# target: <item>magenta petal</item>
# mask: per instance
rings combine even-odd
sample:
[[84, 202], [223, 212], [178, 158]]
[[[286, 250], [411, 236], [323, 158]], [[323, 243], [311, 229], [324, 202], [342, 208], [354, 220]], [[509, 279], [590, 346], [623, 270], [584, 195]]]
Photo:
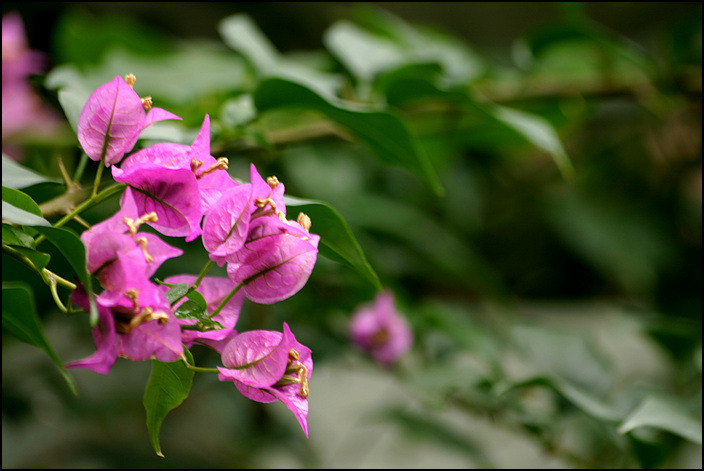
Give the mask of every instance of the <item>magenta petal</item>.
[[211, 254], [217, 257], [224, 257], [237, 251], [244, 245], [249, 229], [250, 216], [249, 205], [251, 194], [251, 184], [242, 184], [230, 190], [211, 208], [211, 212], [204, 217], [203, 224], [203, 233], [202, 238], [205, 249]]
[[166, 323], [154, 320], [138, 325], [129, 335], [119, 335], [118, 340], [118, 353], [134, 361], [152, 358], [165, 362], [177, 361], [183, 352], [180, 327], [175, 316], [169, 314], [169, 318]]
[[103, 156], [107, 165], [117, 163], [134, 145], [144, 125], [146, 115], [140, 98], [137, 94], [119, 75], [113, 80], [99, 87], [91, 94], [80, 115], [77, 127], [77, 132], [79, 141], [87, 155], [93, 160], [100, 161]]
[[291, 384], [280, 388], [268, 388], [266, 391], [282, 402], [292, 411], [299, 422], [306, 436], [308, 436], [308, 428], [307, 419], [309, 408], [308, 399], [302, 397], [298, 394], [299, 386], [295, 384]]
[[[98, 306], [99, 319], [99, 323], [93, 330], [94, 341], [97, 348], [96, 352], [88, 357], [66, 364], [66, 368], [86, 368], [101, 374], [107, 374], [117, 359], [118, 355], [116, 341], [116, 335], [114, 321], [112, 314], [107, 308]], [[71, 295], [71, 301], [85, 310], [89, 310], [89, 304], [87, 295], [83, 287], [79, 286]]]
[[190, 169], [190, 159], [187, 154], [190, 148], [186, 145], [166, 142], [155, 144], [140, 150], [128, 156], [121, 164], [120, 169], [126, 171], [132, 167], [141, 164], [152, 164], [172, 169]]
[[146, 272], [146, 277], [151, 277], [156, 272], [163, 262], [168, 259], [180, 256], [183, 254], [183, 250], [172, 246], [161, 240], [157, 235], [149, 233], [138, 233], [135, 237], [136, 239], [143, 238], [147, 240], [146, 248], [145, 249], [151, 257], [151, 261], [147, 261]]
[[190, 170], [182, 169], [170, 169], [147, 163], [132, 166], [126, 172], [113, 166], [113, 176], [116, 181], [128, 184], [134, 190], [132, 193], [140, 215], [155, 212], [159, 220], [149, 223], [153, 228], [165, 235], [177, 237], [186, 237], [186, 241], [194, 240], [201, 233], [200, 220], [202, 215], [198, 186], [195, 176]]
[[275, 218], [259, 218], [251, 225], [249, 240], [241, 250], [237, 261], [228, 265], [228, 275], [235, 284], [244, 283], [245, 294], [251, 301], [263, 304], [270, 304], [284, 300], [298, 292], [306, 283], [314, 267], [317, 257], [319, 236], [307, 232], [296, 222], [283, 223]]
[[170, 112], [160, 108], [156, 107], [152, 107], [146, 114], [145, 120], [143, 125], [142, 130], [154, 123], [160, 121], [171, 119], [181, 120], [182, 118]]
[[230, 379], [239, 381], [254, 387], [267, 387], [274, 384], [283, 377], [288, 363], [289, 347], [289, 339], [280, 332], [259, 330], [240, 333], [223, 349], [222, 356], [223, 365], [229, 369]]
[[280, 181], [274, 190], [269, 185], [261, 176], [254, 165], [255, 164], [250, 164], [250, 182], [253, 188], [253, 205], [255, 199], [260, 198], [265, 199], [269, 198], [276, 204], [276, 209], [285, 215], [286, 213], [286, 208], [284, 200], [284, 194], [285, 186]]

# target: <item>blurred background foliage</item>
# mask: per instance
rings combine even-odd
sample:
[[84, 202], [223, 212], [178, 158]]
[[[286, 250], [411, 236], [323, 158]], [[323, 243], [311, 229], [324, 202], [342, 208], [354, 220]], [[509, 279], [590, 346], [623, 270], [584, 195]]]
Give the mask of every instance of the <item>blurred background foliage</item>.
[[[399, 466], [522, 467], [531, 456], [535, 467], [701, 467], [701, 308], [702, 168], [701, 139], [701, 3], [205, 3], [3, 3], [3, 12], [20, 12], [31, 47], [48, 53], [47, 75], [32, 77], [37, 92], [72, 122], [92, 90], [117, 75], [136, 74], [136, 91], [185, 119], [180, 123], [158, 123], [144, 133], [139, 147], [163, 140], [190, 144], [206, 113], [212, 118], [212, 155], [229, 157], [232, 177], [247, 180], [250, 161], [265, 175], [277, 175], [292, 196], [329, 203], [347, 222], [383, 286], [392, 289], [417, 338], [413, 351], [393, 370], [382, 370], [351, 347], [346, 328], [352, 311], [375, 296], [374, 277], [321, 256], [307, 285], [293, 298], [269, 307], [246, 303], [237, 329], [279, 329], [284, 320], [314, 353], [309, 441], [283, 409], [254, 403], [210, 377], [197, 377], [190, 397], [164, 421], [161, 443], [167, 459], [155, 457], [148, 443], [141, 398], [150, 366], [121, 360], [107, 377], [75, 370], [80, 396], [74, 398], [47, 358], [3, 332], [3, 467], [336, 467]], [[93, 349], [85, 316], [67, 317], [56, 309], [47, 288], [14, 260], [3, 257], [3, 279], [30, 283], [47, 335], [64, 361], [83, 357]], [[52, 135], [23, 134], [11, 142], [23, 150], [23, 165], [59, 178], [56, 156], [73, 172], [81, 154], [70, 124]], [[185, 256], [165, 263], [158, 276], [198, 272], [207, 260], [203, 248], [183, 245]], [[43, 183], [26, 190], [39, 204], [63, 192], [60, 185]], [[85, 220], [96, 223], [117, 210], [117, 197], [86, 212]], [[365, 430], [372, 434], [398, 433], [398, 441], [383, 449], [361, 436]], [[57, 273], [72, 276], [58, 252], [51, 254]], [[193, 349], [198, 363], [216, 363], [210, 351]], [[83, 179], [89, 183], [96, 168], [89, 165]]]

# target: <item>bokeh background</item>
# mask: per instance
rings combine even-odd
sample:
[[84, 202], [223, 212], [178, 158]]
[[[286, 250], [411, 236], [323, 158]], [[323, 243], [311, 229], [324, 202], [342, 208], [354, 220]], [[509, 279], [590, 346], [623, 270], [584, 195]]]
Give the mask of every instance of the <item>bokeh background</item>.
[[[184, 117], [183, 140], [188, 144], [206, 112], [214, 119], [213, 156], [229, 156], [233, 177], [247, 179], [249, 162], [286, 183], [287, 194], [329, 202], [346, 220], [384, 286], [396, 294], [399, 311], [411, 322], [417, 339], [413, 349], [394, 369], [381, 368], [350, 344], [346, 326], [355, 308], [375, 297], [374, 285], [351, 269], [321, 256], [307, 285], [295, 297], [273, 306], [245, 305], [238, 328], [279, 328], [283, 320], [314, 353], [315, 369], [311, 382], [309, 440], [282, 404], [255, 404], [209, 375], [197, 375], [189, 398], [165, 418], [160, 437], [166, 459], [155, 456], [147, 435], [142, 398], [151, 364], [119, 360], [108, 376], [73, 370], [81, 395], [74, 397], [44, 353], [3, 333], [3, 468], [19, 468], [460, 467], [537, 468], [556, 467], [701, 468], [701, 283], [702, 191], [701, 116], [701, 4], [685, 2], [619, 3], [296, 2], [216, 3], [3, 2], [2, 11], [20, 13], [31, 48], [47, 53], [46, 73], [71, 70], [94, 87], [120, 74], [137, 73], [139, 90], [154, 96], [155, 104]], [[227, 47], [218, 29], [221, 19], [246, 13], [275, 47], [290, 60], [347, 77], [355, 73], [331, 59], [329, 32], [344, 20], [372, 29], [392, 17], [406, 25], [438, 28], [461, 44], [465, 86], [480, 103], [494, 103], [540, 116], [556, 130], [576, 173], [566, 179], [545, 147], [515, 135], [457, 99], [412, 101], [398, 89], [374, 83], [380, 102], [401, 115], [437, 171], [446, 193], [439, 197], [415, 174], [379, 161], [368, 148], [333, 128], [307, 134], [285, 113], [251, 123], [239, 118], [237, 102], [257, 85], [240, 53]], [[48, 338], [64, 361], [85, 357], [93, 349], [85, 315], [67, 316], [56, 309], [47, 289], [19, 264], [3, 256], [3, 278], [31, 283]], [[24, 165], [57, 177], [56, 155], [73, 170], [81, 153], [67, 124], [47, 136], [28, 133], [2, 145], [19, 151]], [[166, 263], [158, 274], [198, 273], [206, 260], [203, 250], [188, 249], [184, 258]], [[61, 104], [45, 73], [31, 77], [36, 91], [63, 121]], [[625, 434], [618, 430], [650, 397], [656, 405], [640, 426]], [[109, 201], [84, 216], [94, 223], [114, 212], [118, 201]], [[37, 186], [31, 193], [37, 200], [51, 198], [57, 189]], [[209, 351], [193, 349], [200, 364], [217, 362]], [[360, 83], [352, 77], [347, 92], [360, 92]]]

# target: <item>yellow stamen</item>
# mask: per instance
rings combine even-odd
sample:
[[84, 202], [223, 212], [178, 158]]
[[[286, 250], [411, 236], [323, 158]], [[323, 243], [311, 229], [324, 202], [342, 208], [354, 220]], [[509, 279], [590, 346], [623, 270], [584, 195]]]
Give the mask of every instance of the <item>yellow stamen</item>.
[[297, 218], [297, 222], [307, 231], [305, 232], [309, 232], [311, 225], [311, 219], [305, 214], [301, 212], [299, 214]]
[[148, 110], [152, 107], [153, 102], [151, 97], [143, 97], [145, 98], [141, 98], [142, 105], [146, 112]]
[[222, 157], [217, 159], [216, 163], [212, 165], [197, 176], [198, 179], [204, 176], [217, 170], [228, 170], [229, 161], [227, 157]]
[[137, 244], [141, 247], [145, 257], [145, 259], [147, 263], [151, 263], [153, 261], [153, 257], [147, 252], [147, 245], [148, 241], [147, 241], [146, 237], [140, 237], [136, 239]]
[[136, 82], [136, 77], [134, 74], [130, 73], [124, 77], [125, 82], [131, 87], [134, 87], [134, 85]]
[[280, 182], [276, 176], [269, 176], [271, 177], [267, 177], [266, 181], [267, 183], [273, 191], [276, 187], [277, 187]]

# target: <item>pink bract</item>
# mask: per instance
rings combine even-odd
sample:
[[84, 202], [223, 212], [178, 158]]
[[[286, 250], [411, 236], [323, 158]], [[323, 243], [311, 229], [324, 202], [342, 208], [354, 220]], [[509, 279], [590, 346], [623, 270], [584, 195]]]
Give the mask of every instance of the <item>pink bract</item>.
[[349, 326], [352, 340], [355, 345], [372, 356], [381, 366], [391, 366], [412, 347], [413, 335], [409, 325], [396, 308], [393, 293], [386, 291], [378, 294], [376, 298], [372, 303], [363, 305], [354, 313]]
[[95, 161], [103, 159], [106, 166], [118, 163], [126, 153], [132, 149], [142, 131], [152, 123], [167, 119], [181, 119], [180, 117], [160, 108], [151, 108], [147, 114], [144, 109], [141, 98], [123, 78], [117, 76], [115, 79], [98, 87], [90, 96], [83, 108], [78, 121], [77, 130], [79, 142], [88, 156]]
[[[308, 411], [308, 381], [311, 377], [313, 366], [311, 350], [298, 342], [287, 324], [284, 322], [283, 333], [260, 330], [244, 332], [234, 337], [222, 351], [222, 359], [224, 367], [218, 367], [219, 372], [218, 377], [220, 381], [232, 381], [240, 393], [253, 400], [266, 403], [280, 400], [293, 412], [308, 437], [307, 419]], [[290, 370], [299, 370], [295, 372], [286, 372]]]
[[235, 254], [227, 268], [229, 278], [236, 284], [244, 284], [244, 290], [248, 299], [261, 304], [270, 304], [284, 300], [295, 294], [305, 285], [315, 265], [320, 237], [309, 233], [297, 223], [293, 221], [283, 222], [275, 217], [261, 217], [252, 222], [247, 241], [241, 250]]

